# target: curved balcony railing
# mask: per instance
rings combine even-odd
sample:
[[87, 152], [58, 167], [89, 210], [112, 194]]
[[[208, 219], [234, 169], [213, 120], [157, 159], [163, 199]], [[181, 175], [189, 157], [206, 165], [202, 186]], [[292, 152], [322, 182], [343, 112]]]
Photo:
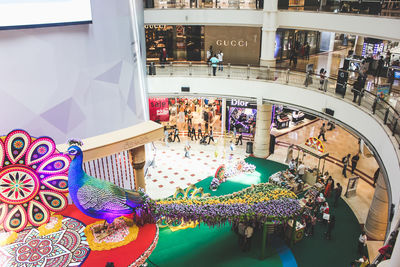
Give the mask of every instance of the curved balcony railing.
[[360, 92], [353, 89], [356, 76], [354, 73], [350, 73], [350, 80], [343, 86], [347, 89], [342, 93], [337, 93], [337, 79], [333, 77], [328, 77], [323, 80], [323, 85], [320, 84], [321, 79], [320, 75], [314, 73], [308, 74], [304, 72], [292, 71], [289, 69], [284, 69], [254, 66], [240, 66], [228, 64], [223, 66], [223, 71], [217, 71], [214, 77], [211, 64], [177, 63], [157, 64], [151, 63], [147, 65], [147, 76], [168, 76], [207, 77], [211, 78], [213, 77], [231, 79], [243, 79], [276, 83], [295, 86], [317, 91], [325, 94], [329, 94], [348, 102], [354, 100], [354, 93], [359, 94], [353, 105], [357, 105], [364, 110], [372, 114], [385, 125], [388, 127], [391, 133], [395, 138], [398, 144], [400, 144], [400, 136], [399, 113], [384, 99], [374, 93], [364, 89]]
[[[349, 0], [325, 1], [315, 1], [315, 4], [309, 4], [305, 5], [305, 1], [297, 1], [297, 4], [289, 4], [289, 1], [279, 0], [278, 3], [278, 9], [283, 10], [306, 11], [317, 11], [341, 13], [364, 14], [386, 16], [400, 16], [400, 0], [387, 0], [383, 1], [371, 0]], [[173, 8], [177, 8], [181, 9], [185, 8], [226, 9], [263, 9], [263, 4], [265, 0], [174, 0], [170, 1], [164, 0], [145, 0], [145, 8], [169, 9]]]

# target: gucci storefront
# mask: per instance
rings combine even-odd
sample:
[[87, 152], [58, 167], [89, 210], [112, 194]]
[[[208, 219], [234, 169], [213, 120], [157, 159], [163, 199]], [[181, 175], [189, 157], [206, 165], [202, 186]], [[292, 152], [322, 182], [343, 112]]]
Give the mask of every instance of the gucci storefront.
[[205, 49], [207, 50], [212, 49], [213, 53], [218, 53], [218, 51], [222, 51], [224, 55], [223, 60], [225, 64], [229, 63], [234, 64], [244, 64], [259, 65], [261, 39], [260, 41], [261, 33], [261, 29], [258, 27], [243, 27], [221, 26], [205, 26]]
[[146, 41], [146, 52], [148, 61], [158, 62], [164, 50], [165, 50], [166, 61], [198, 61], [207, 62], [207, 50], [212, 50], [212, 55], [222, 51], [224, 64], [230, 63], [232, 64], [259, 65], [261, 39], [261, 29], [257, 27], [241, 27], [219, 26], [161, 25], [145, 25]]

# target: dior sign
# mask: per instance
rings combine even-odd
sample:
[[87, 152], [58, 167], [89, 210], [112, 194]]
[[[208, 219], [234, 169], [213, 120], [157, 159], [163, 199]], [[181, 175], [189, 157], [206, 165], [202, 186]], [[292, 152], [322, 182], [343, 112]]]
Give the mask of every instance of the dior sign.
[[227, 46], [237, 47], [235, 46], [242, 47], [246, 47], [248, 46], [248, 42], [243, 40], [217, 40], [216, 43], [217, 46], [222, 46], [229, 47]]
[[249, 102], [240, 100], [241, 99], [231, 99], [231, 106], [235, 106], [246, 107], [248, 106]]

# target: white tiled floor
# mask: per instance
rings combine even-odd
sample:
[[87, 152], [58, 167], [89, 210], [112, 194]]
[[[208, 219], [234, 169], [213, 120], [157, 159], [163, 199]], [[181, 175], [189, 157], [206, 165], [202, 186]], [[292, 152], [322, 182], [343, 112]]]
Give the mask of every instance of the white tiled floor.
[[208, 145], [201, 145], [197, 142], [193, 141], [189, 141], [191, 148], [191, 159], [184, 158], [184, 147], [186, 143], [187, 137], [181, 137], [181, 143], [169, 143], [169, 148], [162, 142], [155, 142], [156, 152], [152, 155], [155, 156], [155, 164], [148, 169], [146, 180], [146, 189], [149, 196], [155, 199], [168, 197], [174, 193], [177, 187], [185, 188], [190, 184], [194, 184], [210, 176], [214, 175], [217, 168], [228, 161], [246, 157], [244, 142], [242, 146], [236, 146], [234, 151], [230, 150], [229, 142], [224, 143], [223, 138], [215, 138], [216, 143]]

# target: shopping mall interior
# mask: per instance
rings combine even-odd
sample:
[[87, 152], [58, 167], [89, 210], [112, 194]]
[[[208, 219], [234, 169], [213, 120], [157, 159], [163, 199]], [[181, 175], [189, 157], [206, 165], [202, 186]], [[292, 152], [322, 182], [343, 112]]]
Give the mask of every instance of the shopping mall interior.
[[52, 2], [38, 1], [0, 1], [0, 91], [1, 95], [0, 172], [0, 266], [264, 266], [279, 267], [400, 266], [400, 243], [396, 242], [400, 224], [400, 4], [398, 0], [379, 1], [299, 0], [136, 0], [72, 0]]

